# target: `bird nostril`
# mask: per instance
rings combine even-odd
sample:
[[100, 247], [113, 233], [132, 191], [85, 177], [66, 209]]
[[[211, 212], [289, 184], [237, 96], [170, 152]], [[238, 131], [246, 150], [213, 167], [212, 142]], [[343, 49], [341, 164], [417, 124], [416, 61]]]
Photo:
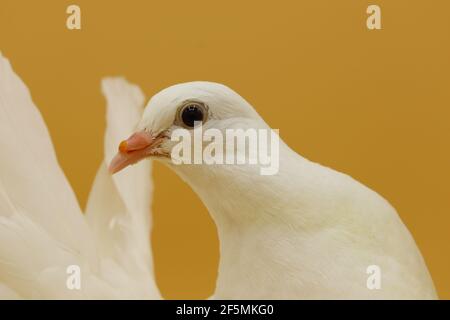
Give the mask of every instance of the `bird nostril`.
[[123, 140], [120, 144], [118, 150], [119, 148], [119, 152], [124, 153], [126, 153], [128, 148], [128, 145], [126, 140]]

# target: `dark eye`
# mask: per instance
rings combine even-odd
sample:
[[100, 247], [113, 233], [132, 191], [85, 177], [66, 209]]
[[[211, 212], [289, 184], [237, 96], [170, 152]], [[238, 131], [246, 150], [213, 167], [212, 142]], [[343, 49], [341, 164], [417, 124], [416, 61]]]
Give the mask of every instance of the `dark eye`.
[[181, 121], [186, 127], [193, 128], [195, 124], [195, 121], [204, 122], [206, 119], [206, 115], [207, 111], [205, 105], [195, 102], [190, 102], [188, 103], [182, 107], [179, 117]]

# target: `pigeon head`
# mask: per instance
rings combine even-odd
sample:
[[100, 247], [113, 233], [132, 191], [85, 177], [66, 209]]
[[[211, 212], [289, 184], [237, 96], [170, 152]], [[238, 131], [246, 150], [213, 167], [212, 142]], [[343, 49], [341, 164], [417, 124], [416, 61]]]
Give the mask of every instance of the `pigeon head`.
[[120, 143], [118, 152], [110, 164], [110, 172], [115, 173], [130, 165], [143, 159], [151, 157], [170, 162], [172, 149], [175, 144], [171, 139], [172, 133], [177, 129], [183, 128], [189, 130], [192, 134], [194, 127], [201, 123], [204, 129], [213, 128], [223, 131], [229, 127], [235, 127], [237, 123], [241, 124], [247, 121], [261, 121], [260, 117], [249, 103], [233, 90], [221, 84], [201, 81], [178, 84], [164, 89], [151, 98], [146, 107], [142, 118], [138, 125], [135, 133]]

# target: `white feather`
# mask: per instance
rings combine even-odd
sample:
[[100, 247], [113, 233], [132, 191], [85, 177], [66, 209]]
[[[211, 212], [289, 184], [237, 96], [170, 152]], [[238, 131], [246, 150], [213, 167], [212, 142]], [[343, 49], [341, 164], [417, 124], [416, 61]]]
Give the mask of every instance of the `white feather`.
[[[28, 90], [12, 69], [9, 62], [0, 53], [0, 146], [1, 150], [0, 167], [0, 298], [19, 298], [61, 299], [74, 298], [102, 299], [113, 298], [160, 298], [153, 278], [148, 234], [150, 226], [149, 219], [150, 189], [149, 176], [141, 183], [135, 175], [131, 178], [136, 185], [143, 188], [140, 193], [122, 191], [128, 178], [123, 176], [122, 181], [114, 182], [106, 172], [105, 162], [100, 167], [89, 203], [89, 226], [79, 207], [73, 192], [57, 161], [49, 135], [40, 113], [33, 103]], [[128, 85], [124, 80], [109, 80], [115, 83], [115, 97], [107, 93], [108, 98], [119, 100], [124, 110], [129, 109], [132, 116], [122, 118], [122, 122], [108, 125], [107, 135], [115, 137], [117, 131], [121, 134], [135, 125], [142, 98], [135, 86]], [[81, 290], [70, 290], [67, 286], [67, 268], [71, 265], [78, 265], [81, 270]], [[105, 217], [122, 221], [126, 227], [118, 235], [101, 224]], [[150, 173], [149, 164], [142, 163], [139, 173]], [[114, 117], [113, 113], [119, 111], [112, 108], [108, 110], [109, 117]]]
[[150, 177], [151, 165], [150, 161], [143, 161], [132, 167], [129, 171], [112, 176], [107, 172], [107, 164], [115, 153], [121, 139], [132, 133], [142, 115], [144, 103], [144, 95], [137, 86], [128, 84], [124, 79], [117, 78], [103, 79], [102, 88], [107, 101], [107, 124], [104, 149], [105, 158], [99, 169], [87, 204], [86, 215], [104, 255], [114, 259], [131, 274], [140, 280], [143, 287], [149, 289], [149, 283], [153, 282], [152, 295], [159, 295], [153, 280], [153, 267], [151, 254], [149, 233], [151, 228], [150, 211], [152, 188]]

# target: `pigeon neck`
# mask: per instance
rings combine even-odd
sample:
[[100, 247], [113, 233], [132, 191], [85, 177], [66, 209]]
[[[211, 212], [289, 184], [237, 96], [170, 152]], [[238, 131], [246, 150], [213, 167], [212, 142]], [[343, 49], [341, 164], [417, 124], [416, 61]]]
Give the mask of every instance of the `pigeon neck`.
[[[279, 213], [281, 208], [297, 200], [298, 196], [293, 190], [302, 181], [302, 165], [308, 165], [308, 161], [294, 153], [287, 147], [280, 148], [280, 169], [276, 175], [261, 175], [259, 167], [247, 165], [184, 165], [171, 167], [190, 185], [208, 209], [220, 232], [231, 228], [244, 228], [248, 226], [252, 227], [265, 221], [276, 222], [277, 219], [285, 222], [288, 218]], [[292, 170], [291, 161], [296, 161], [296, 170]]]

